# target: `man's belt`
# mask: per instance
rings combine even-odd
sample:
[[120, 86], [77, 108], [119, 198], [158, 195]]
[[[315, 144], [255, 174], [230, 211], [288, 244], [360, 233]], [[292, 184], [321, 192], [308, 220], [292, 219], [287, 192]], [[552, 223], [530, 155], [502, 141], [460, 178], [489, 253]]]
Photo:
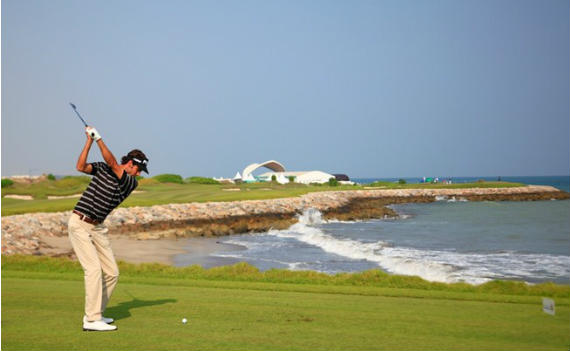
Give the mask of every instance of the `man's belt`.
[[85, 222], [90, 224], [97, 225], [101, 223], [102, 222], [92, 219], [89, 217], [76, 210], [73, 210], [73, 213], [79, 216], [80, 219]]

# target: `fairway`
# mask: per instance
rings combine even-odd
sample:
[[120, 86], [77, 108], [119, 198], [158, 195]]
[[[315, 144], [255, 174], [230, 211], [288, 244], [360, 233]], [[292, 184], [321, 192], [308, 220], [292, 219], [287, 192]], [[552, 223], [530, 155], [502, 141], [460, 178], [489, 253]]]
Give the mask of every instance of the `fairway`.
[[[295, 197], [312, 192], [361, 190], [366, 188], [359, 185], [350, 185], [330, 186], [326, 184], [307, 185], [295, 183], [283, 184], [272, 182], [241, 184], [194, 184], [158, 183], [153, 177], [142, 181], [136, 192], [121, 204], [121, 207], [148, 206], [177, 203], [204, 202], [218, 202], [252, 200], [260, 200]], [[81, 176], [79, 177], [68, 177], [55, 181], [44, 181], [32, 184], [16, 184], [2, 189], [2, 216], [39, 212], [56, 212], [72, 210], [79, 198], [66, 198], [47, 200], [48, 196], [80, 195], [85, 189], [90, 177]], [[475, 188], [500, 188], [525, 186], [519, 183], [495, 182], [452, 184], [401, 184], [386, 182], [376, 182], [377, 189], [450, 189]], [[34, 200], [21, 200], [3, 197], [7, 195], [25, 195], [32, 196]]]
[[[357, 288], [351, 293], [339, 293], [327, 286], [308, 286], [300, 283], [300, 291], [281, 290], [279, 284], [240, 282], [187, 281], [179, 285], [173, 278], [168, 285], [158, 285], [151, 279], [128, 277], [120, 282], [105, 315], [116, 318], [117, 332], [90, 333], [81, 331], [83, 301], [83, 282], [66, 273], [60, 274], [63, 280], [53, 279], [58, 274], [37, 272], [29, 274], [2, 270], [2, 350], [9, 350], [263, 350], [413, 350], [427, 349], [450, 350], [567, 350], [570, 343], [570, 310], [568, 305], [557, 306], [556, 317], [543, 313], [539, 304], [449, 300], [451, 299], [360, 295]], [[188, 324], [181, 323], [182, 318], [188, 318]], [[391, 289], [393, 296], [399, 289]], [[282, 284], [289, 289], [292, 285]], [[267, 289], [259, 288], [265, 284]]]

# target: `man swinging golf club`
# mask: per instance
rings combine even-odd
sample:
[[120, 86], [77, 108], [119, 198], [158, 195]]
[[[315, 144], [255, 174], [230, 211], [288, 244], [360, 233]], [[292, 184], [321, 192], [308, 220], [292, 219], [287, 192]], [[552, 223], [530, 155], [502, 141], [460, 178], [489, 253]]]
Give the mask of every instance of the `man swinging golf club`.
[[[86, 126], [87, 140], [77, 162], [76, 170], [94, 176], [75, 207], [68, 223], [69, 238], [78, 259], [84, 271], [85, 293], [85, 310], [83, 320], [83, 331], [109, 331], [118, 329], [113, 325], [109, 325], [115, 320], [102, 316], [107, 304], [117, 283], [119, 272], [107, 235], [108, 229], [102, 224], [109, 213], [128, 197], [138, 184], [136, 178], [143, 171], [148, 173], [147, 166], [148, 160], [144, 153], [139, 150], [133, 150], [123, 157], [120, 165], [101, 138], [96, 129]], [[98, 146], [105, 162], [87, 163], [87, 158], [91, 147], [94, 140]]]

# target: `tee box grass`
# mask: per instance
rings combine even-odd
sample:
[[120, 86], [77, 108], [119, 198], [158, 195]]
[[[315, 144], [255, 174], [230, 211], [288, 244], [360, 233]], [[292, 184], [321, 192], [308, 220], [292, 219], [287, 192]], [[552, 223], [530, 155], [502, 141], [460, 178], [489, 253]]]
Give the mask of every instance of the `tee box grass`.
[[[245, 276], [227, 275], [232, 269], [218, 269], [210, 278], [172, 274], [170, 266], [162, 278], [157, 272], [158, 266], [121, 264], [121, 277], [105, 316], [116, 318], [116, 332], [83, 332], [81, 323], [84, 300], [83, 273], [76, 263], [70, 264], [64, 259], [40, 259], [3, 257], [2, 282], [2, 350], [330, 350], [567, 350], [570, 343], [570, 309], [565, 297], [556, 299], [564, 302], [557, 306], [556, 315], [552, 316], [543, 312], [539, 297], [436, 291], [371, 286], [251, 281], [249, 269], [243, 265], [233, 269], [241, 268]], [[189, 319], [187, 324], [182, 323], [183, 318]]]

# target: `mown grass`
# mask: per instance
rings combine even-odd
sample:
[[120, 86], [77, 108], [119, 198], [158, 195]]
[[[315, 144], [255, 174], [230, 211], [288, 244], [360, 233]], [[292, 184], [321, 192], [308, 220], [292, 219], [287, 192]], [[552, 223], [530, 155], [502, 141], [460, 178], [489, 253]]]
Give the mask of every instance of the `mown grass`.
[[[223, 268], [204, 270], [194, 267], [180, 269], [158, 265], [129, 265], [122, 263], [120, 281], [106, 313], [115, 318], [119, 331], [111, 333], [83, 333], [80, 328], [84, 301], [83, 273], [76, 263], [66, 259], [49, 259], [38, 257], [2, 256], [2, 350], [162, 350], [185, 349], [226, 350], [403, 350], [426, 349], [449, 350], [536, 350], [566, 350], [570, 342], [570, 310], [567, 297], [556, 297], [556, 316], [551, 316], [541, 312], [540, 296], [510, 295], [499, 293], [427, 290], [422, 288], [377, 287], [376, 274], [372, 272], [353, 281], [306, 272], [272, 272], [263, 280], [258, 280], [260, 273], [250, 266], [241, 264]], [[188, 318], [189, 324], [181, 324], [181, 318]], [[511, 293], [519, 293], [515, 288]]]
[[399, 189], [455, 189], [478, 188], [502, 188], [526, 186], [526, 185], [521, 183], [501, 182], [491, 182], [483, 181], [471, 183], [454, 183], [450, 184], [440, 183], [422, 183], [402, 184], [391, 182], [378, 181], [364, 186], [367, 188], [376, 188]]
[[47, 199], [47, 196], [65, 196], [77, 194], [84, 191], [91, 179], [89, 176], [71, 176], [56, 180], [46, 180], [30, 184], [15, 182], [8, 187], [2, 188], [2, 197], [9, 194], [18, 195], [30, 195], [37, 200]]
[[[273, 269], [262, 272], [257, 268], [244, 262], [233, 265], [217, 267], [206, 269], [198, 265], [183, 267], [176, 267], [155, 263], [133, 264], [120, 261], [119, 265], [122, 277], [132, 277], [150, 279], [158, 279], [162, 285], [164, 279], [183, 280], [198, 280], [285, 284], [383, 288], [398, 289], [413, 289], [434, 296], [442, 292], [446, 299], [451, 294], [464, 294], [461, 298], [478, 299], [494, 299], [493, 295], [505, 295], [527, 297], [549, 296], [570, 299], [570, 286], [551, 283], [545, 283], [530, 285], [523, 282], [511, 281], [493, 281], [479, 285], [474, 285], [463, 283], [454, 283], [450, 284], [427, 281], [415, 276], [392, 275], [377, 269], [354, 273], [341, 273], [333, 275], [312, 271], [294, 271], [283, 269]], [[63, 258], [57, 258], [20, 255], [2, 256], [2, 271], [19, 272], [53, 273], [57, 275], [70, 273], [80, 278], [77, 274], [82, 271], [78, 262]], [[536, 301], [538, 300], [522, 298], [518, 301]]]
[[[333, 186], [325, 185], [281, 184], [271, 182], [233, 185], [229, 184], [170, 183], [162, 183], [162, 179], [171, 179], [171, 175], [140, 179], [139, 192], [132, 194], [120, 207], [147, 206], [175, 203], [222, 201], [257, 200], [300, 196], [309, 192], [326, 191], [361, 190], [369, 187], [358, 185], [345, 185]], [[36, 212], [59, 212], [73, 209], [78, 200], [77, 198], [70, 198], [47, 200], [47, 196], [66, 196], [83, 193], [90, 179], [87, 175], [79, 177], [68, 177], [58, 180], [48, 180], [32, 184], [25, 184], [17, 183], [2, 189], [2, 216]], [[499, 182], [459, 184], [401, 184], [387, 182], [376, 183], [374, 188], [393, 189], [432, 188], [436, 189], [453, 188], [501, 187], [525, 186], [523, 184]], [[23, 200], [4, 198], [4, 195], [31, 195], [34, 200]]]

